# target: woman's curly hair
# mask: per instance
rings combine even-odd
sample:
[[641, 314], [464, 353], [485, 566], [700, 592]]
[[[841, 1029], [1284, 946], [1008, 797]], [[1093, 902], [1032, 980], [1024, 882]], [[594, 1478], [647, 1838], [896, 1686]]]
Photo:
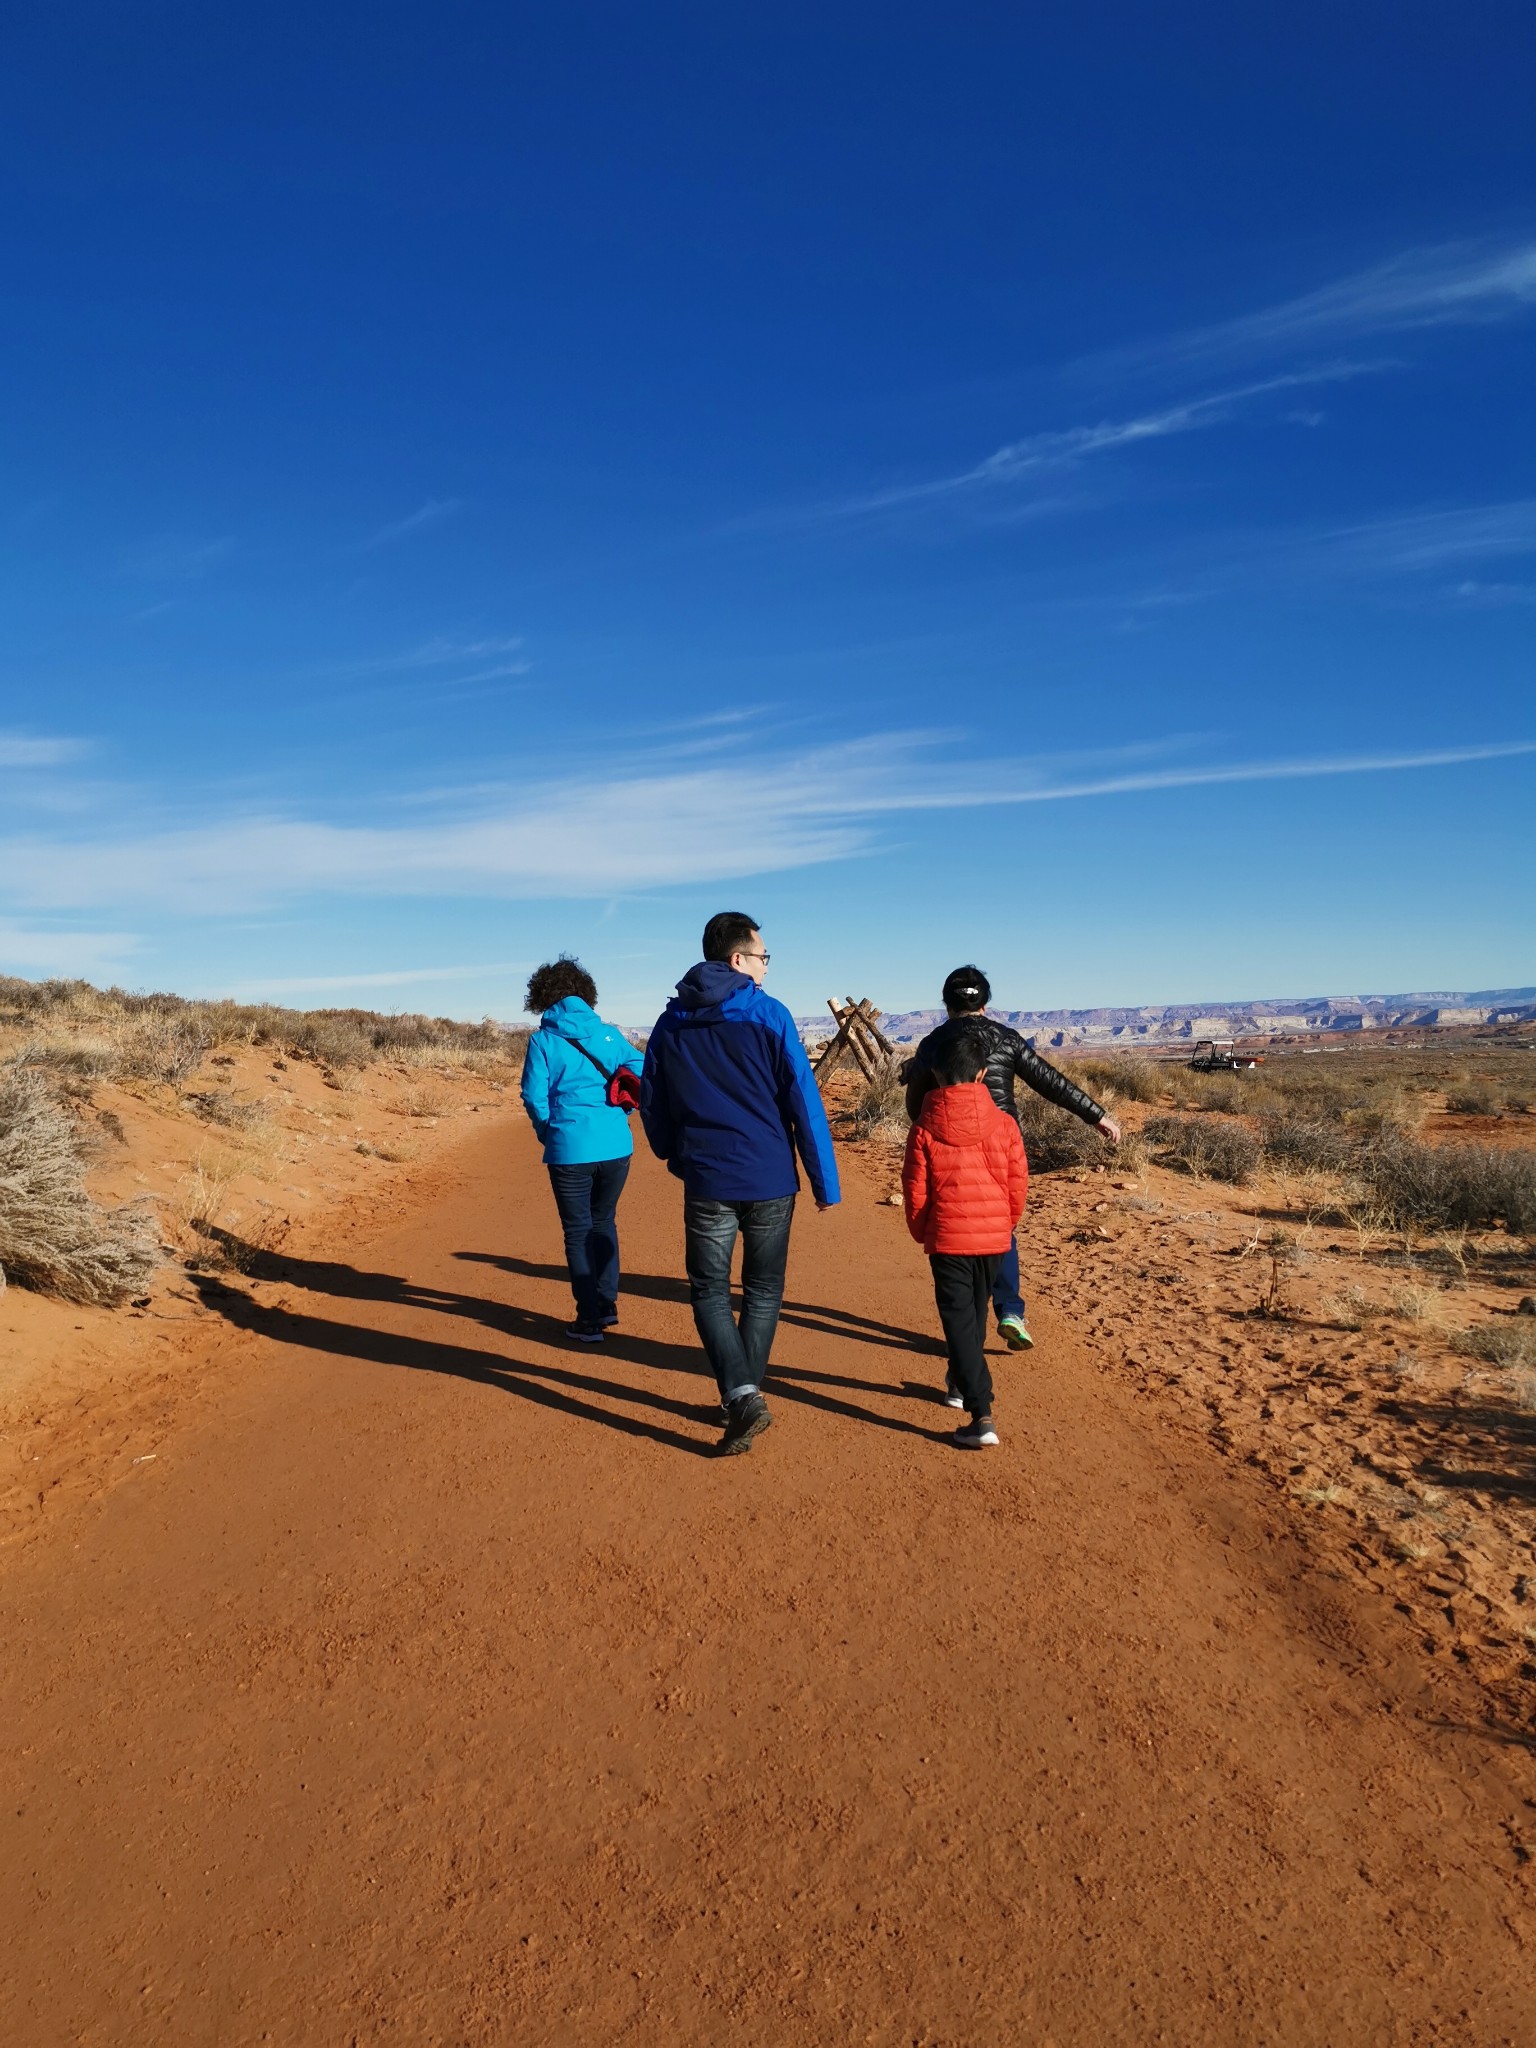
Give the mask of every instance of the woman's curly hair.
[[597, 1000], [597, 988], [592, 978], [574, 957], [562, 954], [555, 961], [543, 964], [535, 970], [528, 981], [525, 1008], [530, 1013], [543, 1013], [564, 998], [574, 996], [595, 1008]]

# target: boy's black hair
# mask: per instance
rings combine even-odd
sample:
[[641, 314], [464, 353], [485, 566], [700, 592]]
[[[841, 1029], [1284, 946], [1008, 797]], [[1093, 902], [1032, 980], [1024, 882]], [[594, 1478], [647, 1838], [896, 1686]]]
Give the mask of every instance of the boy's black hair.
[[702, 957], [708, 961], [728, 962], [733, 953], [748, 950], [759, 927], [753, 918], [738, 911], [723, 911], [712, 916], [704, 928], [702, 943]]
[[983, 1010], [991, 999], [991, 985], [983, 971], [972, 963], [956, 968], [947, 976], [943, 985], [942, 998], [947, 1009], [959, 1013]]
[[531, 976], [527, 985], [525, 1008], [530, 1013], [544, 1013], [565, 997], [575, 996], [595, 1008], [597, 1001], [597, 988], [592, 978], [573, 956], [561, 955], [555, 961], [539, 966]]
[[960, 1030], [937, 1048], [932, 1069], [935, 1080], [941, 1087], [975, 1082], [984, 1071], [987, 1059], [987, 1047], [979, 1034], [970, 1030]]

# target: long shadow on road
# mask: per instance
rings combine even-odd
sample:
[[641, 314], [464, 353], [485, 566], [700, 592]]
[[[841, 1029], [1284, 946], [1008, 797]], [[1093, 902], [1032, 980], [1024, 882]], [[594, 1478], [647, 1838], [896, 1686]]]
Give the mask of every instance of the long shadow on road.
[[[714, 1385], [697, 1350], [625, 1333], [609, 1333], [602, 1356], [652, 1371], [684, 1374], [700, 1383], [700, 1400], [675, 1399], [622, 1380], [604, 1379], [558, 1366], [265, 1305], [210, 1275], [191, 1275], [206, 1305], [237, 1327], [316, 1351], [495, 1385], [538, 1403], [694, 1454], [713, 1455], [715, 1447], [654, 1424], [620, 1415], [579, 1398], [581, 1392], [656, 1409], [685, 1420], [718, 1426], [720, 1412]], [[286, 1254], [263, 1253], [222, 1230], [211, 1233], [252, 1280], [287, 1283], [310, 1293], [465, 1319], [523, 1345], [561, 1345], [565, 1331], [561, 1319], [513, 1304], [434, 1287], [402, 1276]], [[882, 1429], [945, 1443], [947, 1435], [837, 1397], [830, 1389], [932, 1398], [927, 1390], [775, 1366], [767, 1385], [773, 1395]], [[563, 1280], [564, 1268], [549, 1270]]]
[[[785, 1299], [780, 1319], [832, 1336], [856, 1336], [860, 1341], [941, 1356], [945, 1346], [930, 1332], [919, 1332], [864, 1316], [846, 1309]], [[566, 1267], [502, 1254], [462, 1251], [453, 1255], [459, 1260], [485, 1264], [516, 1275], [566, 1284]], [[623, 1272], [619, 1293], [687, 1305], [689, 1301], [688, 1283], [675, 1277]]]

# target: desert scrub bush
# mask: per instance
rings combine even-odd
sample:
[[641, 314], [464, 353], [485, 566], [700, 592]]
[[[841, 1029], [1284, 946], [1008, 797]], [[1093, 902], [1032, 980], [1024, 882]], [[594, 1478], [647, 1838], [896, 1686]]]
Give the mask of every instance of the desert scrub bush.
[[905, 1086], [895, 1065], [879, 1067], [873, 1076], [865, 1079], [863, 1088], [852, 1112], [852, 1124], [857, 1138], [899, 1146], [904, 1144], [909, 1126], [905, 1105]]
[[1382, 1214], [1397, 1228], [1487, 1228], [1501, 1220], [1513, 1235], [1536, 1231], [1536, 1154], [1521, 1150], [1500, 1151], [1481, 1147], [1430, 1146], [1397, 1134], [1388, 1134], [1359, 1153], [1358, 1169]]
[[452, 1101], [442, 1090], [423, 1085], [405, 1090], [394, 1106], [398, 1114], [415, 1118], [438, 1118], [448, 1113], [452, 1107]]
[[1325, 1172], [1339, 1171], [1349, 1163], [1354, 1150], [1348, 1135], [1337, 1123], [1312, 1121], [1284, 1111], [1261, 1118], [1260, 1141], [1266, 1159], [1298, 1169]]
[[1536, 1366], [1536, 1319], [1522, 1317], [1506, 1321], [1481, 1324], [1457, 1333], [1451, 1340], [1452, 1349], [1458, 1353], [1500, 1366]]
[[116, 1047], [103, 1039], [79, 1040], [65, 1038], [57, 1040], [35, 1040], [25, 1044], [15, 1056], [12, 1064], [46, 1073], [67, 1093], [89, 1095], [91, 1084], [112, 1077], [119, 1069], [119, 1056]]
[[1095, 1129], [1028, 1090], [1023, 1090], [1018, 1101], [1019, 1119], [1031, 1173], [1046, 1173], [1076, 1167], [1105, 1164], [1112, 1155], [1111, 1148]]
[[156, 1082], [177, 1088], [195, 1072], [216, 1041], [199, 1018], [151, 1011], [130, 1019], [121, 1032], [118, 1047], [118, 1071], [124, 1077]]
[[113, 1306], [142, 1290], [158, 1260], [157, 1237], [152, 1217], [138, 1204], [105, 1211], [89, 1198], [83, 1183], [83, 1161], [71, 1122], [36, 1074], [17, 1069], [0, 1076], [0, 1269], [19, 1283], [75, 1302]]
[[1193, 1175], [1239, 1185], [1250, 1180], [1259, 1163], [1260, 1149], [1257, 1141], [1245, 1126], [1230, 1120], [1206, 1117], [1164, 1116], [1148, 1120], [1142, 1131], [1146, 1141]]
[[1167, 1073], [1153, 1061], [1126, 1056], [1080, 1059], [1072, 1063], [1083, 1080], [1080, 1084], [1102, 1099], [1105, 1093], [1118, 1100], [1151, 1103], [1159, 1101], [1167, 1088]]

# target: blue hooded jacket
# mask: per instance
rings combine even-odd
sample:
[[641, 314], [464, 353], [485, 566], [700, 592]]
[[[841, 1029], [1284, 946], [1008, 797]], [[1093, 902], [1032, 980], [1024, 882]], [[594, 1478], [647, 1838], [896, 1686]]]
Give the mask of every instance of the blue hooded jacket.
[[606, 1080], [575, 1044], [587, 1045], [609, 1075], [620, 1065], [639, 1071], [641, 1052], [578, 997], [569, 996], [552, 1005], [527, 1047], [521, 1085], [522, 1099], [542, 1145], [546, 1164], [583, 1163], [629, 1157], [634, 1149], [627, 1112], [606, 1103]]
[[729, 1202], [776, 1199], [798, 1191], [797, 1150], [818, 1202], [836, 1203], [840, 1198], [837, 1167], [825, 1111], [788, 1008], [724, 962], [705, 961], [690, 969], [651, 1035], [643, 1069], [640, 1114], [650, 1146], [695, 1197]]

